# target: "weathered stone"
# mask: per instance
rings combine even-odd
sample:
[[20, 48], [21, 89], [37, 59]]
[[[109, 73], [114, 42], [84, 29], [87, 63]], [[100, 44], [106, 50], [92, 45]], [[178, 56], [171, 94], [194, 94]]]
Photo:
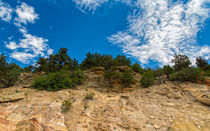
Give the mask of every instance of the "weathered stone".
[[204, 94], [196, 98], [196, 100], [203, 104], [210, 106], [210, 98], [208, 98], [208, 96]]
[[37, 120], [38, 119], [33, 118], [28, 121], [27, 120], [21, 121], [16, 125], [16, 130], [14, 131], [42, 131], [43, 129], [43, 128]]
[[188, 122], [180, 121], [175, 121], [174, 124], [170, 129], [170, 130], [175, 131], [202, 131], [200, 129], [193, 124]]
[[30, 88], [31, 86], [31, 84], [26, 84], [28, 85], [24, 85], [23, 88]]
[[106, 69], [103, 67], [95, 67], [91, 69], [92, 72], [99, 71], [104, 71]]
[[12, 94], [9, 94], [0, 96], [0, 103], [11, 102], [13, 102], [21, 100], [25, 98], [25, 94], [23, 93], [16, 93]]
[[155, 129], [159, 129], [161, 127], [155, 124], [154, 127]]

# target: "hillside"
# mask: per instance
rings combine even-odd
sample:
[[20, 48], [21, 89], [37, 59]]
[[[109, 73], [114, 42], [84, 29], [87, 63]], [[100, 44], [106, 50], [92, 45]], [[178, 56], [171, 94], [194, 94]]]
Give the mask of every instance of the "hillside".
[[[205, 85], [190, 83], [185, 83], [166, 81], [159, 85], [154, 85], [148, 88], [140, 88], [139, 81], [140, 75], [133, 72], [134, 76], [137, 81], [129, 88], [120, 88], [121, 84], [114, 80], [113, 88], [109, 89], [103, 75], [103, 71], [97, 70], [87, 70], [85, 73], [86, 79], [83, 84], [72, 89], [66, 89], [54, 92], [42, 91], [30, 88], [30, 84], [36, 75], [38, 76], [41, 74], [32, 74], [28, 73], [22, 74], [20, 83], [10, 88], [1, 89], [0, 96], [0, 130], [3, 131], [66, 131], [98, 130], [109, 131], [127, 131], [125, 130], [133, 131], [137, 130], [142, 131], [163, 131], [167, 130], [178, 131], [210, 131], [210, 107], [199, 102], [203, 100], [209, 100], [209, 87]], [[62, 112], [62, 103], [65, 99], [72, 104], [70, 110], [67, 112]], [[87, 98], [87, 94], [94, 94], [88, 100]], [[206, 94], [206, 98], [201, 98], [202, 94]]]

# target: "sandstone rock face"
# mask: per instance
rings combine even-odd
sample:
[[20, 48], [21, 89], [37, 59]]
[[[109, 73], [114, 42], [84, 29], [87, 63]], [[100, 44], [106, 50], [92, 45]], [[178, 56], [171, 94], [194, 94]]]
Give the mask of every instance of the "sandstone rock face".
[[97, 75], [103, 75], [105, 70], [104, 67], [96, 67], [92, 69], [91, 68], [91, 72], [93, 72]]
[[[0, 103], [0, 131], [99, 131], [103, 130], [106, 131], [165, 131], [169, 130], [176, 131], [210, 131], [210, 110], [209, 106], [204, 105], [195, 100], [199, 95], [208, 93], [208, 86], [203, 85], [188, 83], [165, 82], [164, 84], [159, 85], [155, 85], [149, 88], [139, 88], [139, 84], [131, 90], [124, 89], [118, 92], [112, 90], [103, 85], [104, 82], [103, 75], [98, 75], [90, 71], [87, 79], [83, 85], [78, 86], [76, 90], [68, 89], [55, 92], [41, 91], [29, 88], [23, 88], [24, 85], [1, 89], [0, 96], [19, 94], [24, 94], [24, 99], [13, 102]], [[70, 102], [72, 106], [68, 112], [63, 113], [61, 109], [62, 103], [65, 99]], [[86, 100], [85, 98], [87, 93], [93, 93], [95, 94], [92, 100]]]
[[21, 121], [16, 125], [16, 130], [14, 131], [38, 131], [43, 130], [43, 128], [38, 121], [34, 118], [32, 120], [31, 118], [28, 122], [27, 120]]
[[205, 80], [205, 84], [210, 87], [210, 77], [206, 77]]

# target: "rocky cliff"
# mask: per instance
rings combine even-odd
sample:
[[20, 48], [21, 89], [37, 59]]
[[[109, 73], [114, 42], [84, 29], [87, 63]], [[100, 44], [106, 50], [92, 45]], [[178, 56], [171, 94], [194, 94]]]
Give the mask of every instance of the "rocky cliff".
[[[86, 81], [75, 89], [68, 89], [54, 92], [42, 91], [30, 88], [30, 84], [34, 76], [30, 74], [25, 75], [21, 82], [17, 85], [6, 89], [0, 89], [0, 131], [80, 131], [92, 131], [96, 130], [111, 131], [162, 131], [170, 130], [175, 131], [210, 131], [210, 108], [205, 101], [210, 99], [208, 87], [207, 85], [188, 83], [182, 83], [166, 81], [160, 85], [155, 85], [149, 88], [141, 88], [138, 81], [130, 88], [121, 88], [119, 82], [114, 82], [114, 89], [109, 89], [106, 82], [103, 78], [103, 73], [99, 70], [86, 71]], [[67, 112], [63, 112], [61, 107], [64, 100], [71, 102], [71, 109]], [[94, 94], [92, 99], [85, 99], [88, 93]], [[142, 76], [135, 74], [136, 81]]]

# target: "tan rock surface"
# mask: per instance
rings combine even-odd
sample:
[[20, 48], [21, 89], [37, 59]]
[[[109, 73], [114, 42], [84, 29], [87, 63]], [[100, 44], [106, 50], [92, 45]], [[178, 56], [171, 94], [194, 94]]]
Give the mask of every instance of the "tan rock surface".
[[[26, 131], [30, 130], [39, 131], [90, 131], [98, 130], [109, 131], [164, 131], [168, 130], [181, 131], [206, 131], [210, 130], [210, 110], [209, 106], [204, 105], [195, 100], [197, 95], [208, 92], [208, 86], [203, 85], [188, 83], [166, 82], [165, 84], [155, 85], [146, 89], [141, 88], [136, 84], [136, 88], [132, 88], [129, 90], [124, 89], [117, 92], [107, 88], [106, 83], [104, 83], [104, 79], [100, 75], [89, 72], [87, 80], [83, 85], [78, 86], [76, 90], [68, 89], [55, 92], [39, 91], [35, 89], [27, 88], [23, 88], [25, 85], [16, 86], [4, 89], [0, 89], [1, 91], [0, 95], [7, 94], [16, 94], [20, 93], [25, 94], [24, 99], [14, 102], [0, 103], [0, 131]], [[62, 102], [66, 100], [73, 104], [69, 112], [62, 113], [61, 108]], [[95, 94], [92, 100], [86, 100], [85, 97], [87, 93], [93, 93]]]

